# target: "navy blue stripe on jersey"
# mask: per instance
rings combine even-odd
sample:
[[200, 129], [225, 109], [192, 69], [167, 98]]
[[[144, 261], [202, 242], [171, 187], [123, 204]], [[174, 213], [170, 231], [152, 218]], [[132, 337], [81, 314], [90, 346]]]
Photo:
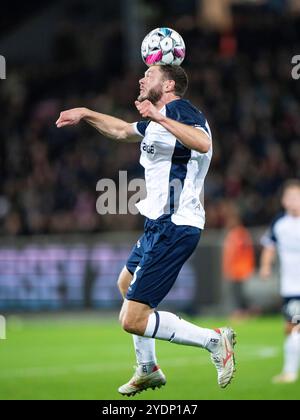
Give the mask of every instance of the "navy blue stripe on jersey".
[[[175, 213], [179, 206], [180, 194], [183, 188], [187, 172], [187, 165], [191, 157], [191, 150], [186, 147], [177, 140], [174, 149], [171, 160], [171, 165], [169, 177], [169, 193], [167, 203], [165, 209], [166, 213], [171, 214]], [[191, 105], [188, 101], [180, 99], [172, 102], [166, 105], [166, 117], [170, 118], [185, 124], [190, 125], [200, 124], [199, 111]]]
[[191, 157], [191, 150], [182, 145], [177, 139], [172, 158], [170, 171], [169, 178], [169, 191], [168, 198], [165, 210], [167, 214], [174, 214], [179, 206], [180, 195], [183, 188], [187, 172], [187, 165]]
[[271, 245], [273, 246], [277, 244], [278, 242], [278, 238], [277, 238], [275, 230], [276, 230], [276, 226], [278, 222], [279, 221], [286, 216], [285, 212], [280, 212], [273, 220], [270, 226], [264, 235], [262, 236], [261, 241], [260, 240], [262, 246], [267, 247]]
[[141, 121], [137, 122], [137, 123], [136, 127], [139, 132], [142, 136], [145, 136], [145, 133], [148, 126], [150, 122], [150, 120], [146, 121]]
[[172, 164], [179, 163], [187, 164], [187, 163], [191, 157], [191, 150], [186, 147], [181, 143], [177, 140], [176, 139], [176, 144], [173, 152], [172, 159]]

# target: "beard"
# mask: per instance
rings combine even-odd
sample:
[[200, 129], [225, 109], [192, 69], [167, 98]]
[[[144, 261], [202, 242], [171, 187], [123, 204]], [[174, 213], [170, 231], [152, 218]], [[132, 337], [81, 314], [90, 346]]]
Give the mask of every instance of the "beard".
[[161, 86], [158, 87], [150, 89], [147, 95], [143, 96], [142, 94], [138, 96], [138, 101], [141, 102], [145, 100], [148, 100], [154, 105], [159, 102], [163, 95], [163, 92]]

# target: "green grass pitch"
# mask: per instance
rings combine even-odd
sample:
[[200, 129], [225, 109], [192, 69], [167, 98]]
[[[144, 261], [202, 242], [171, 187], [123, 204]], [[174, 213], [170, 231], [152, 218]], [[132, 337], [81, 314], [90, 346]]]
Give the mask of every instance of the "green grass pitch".
[[[7, 324], [7, 340], [0, 340], [0, 399], [80, 399], [99, 400], [114, 399], [127, 401], [126, 397], [119, 396], [116, 389], [131, 377], [135, 361], [131, 336], [121, 330], [117, 322], [117, 318], [106, 318], [99, 312], [99, 318], [67, 318], [52, 317], [37, 319], [9, 318]], [[144, 392], [132, 399], [152, 400], [257, 399], [300, 399], [300, 380], [296, 384], [284, 385], [271, 385], [272, 376], [279, 373], [282, 365], [283, 320], [279, 317], [272, 318], [259, 318], [232, 324], [223, 319], [191, 319], [199, 325], [209, 327], [215, 327], [230, 323], [237, 332], [238, 343], [236, 347], [237, 371], [233, 383], [225, 390], [218, 389], [215, 369], [206, 350], [157, 341], [157, 352], [159, 363], [167, 377], [167, 385], [159, 390], [151, 390]]]

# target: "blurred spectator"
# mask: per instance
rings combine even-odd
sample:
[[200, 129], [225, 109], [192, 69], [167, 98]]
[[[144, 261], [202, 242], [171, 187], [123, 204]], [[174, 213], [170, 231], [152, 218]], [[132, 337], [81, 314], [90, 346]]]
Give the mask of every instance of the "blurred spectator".
[[230, 284], [230, 289], [234, 304], [234, 310], [232, 314], [233, 317], [240, 317], [248, 315], [248, 310], [249, 308], [245, 294], [244, 287], [245, 282], [249, 280], [254, 271], [255, 265], [254, 249], [252, 239], [249, 231], [243, 225], [237, 208], [233, 203], [229, 202], [224, 205], [224, 218], [227, 231], [224, 241], [223, 248], [223, 276]]

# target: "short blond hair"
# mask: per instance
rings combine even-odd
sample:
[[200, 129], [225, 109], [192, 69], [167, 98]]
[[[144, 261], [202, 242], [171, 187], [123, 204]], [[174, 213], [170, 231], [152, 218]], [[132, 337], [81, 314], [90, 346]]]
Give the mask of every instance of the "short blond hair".
[[283, 185], [282, 190], [283, 194], [287, 189], [294, 188], [298, 188], [300, 191], [300, 179], [294, 178], [296, 179], [290, 179], [286, 181]]

